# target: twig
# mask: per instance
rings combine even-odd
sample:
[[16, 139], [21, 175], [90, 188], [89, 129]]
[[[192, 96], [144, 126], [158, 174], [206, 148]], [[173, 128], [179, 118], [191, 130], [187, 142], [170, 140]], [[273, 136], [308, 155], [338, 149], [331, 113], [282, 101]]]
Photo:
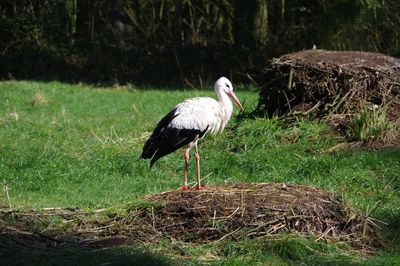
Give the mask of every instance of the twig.
[[13, 226], [6, 226], [5, 228], [11, 231], [14, 231], [20, 233], [18, 234], [29, 235], [33, 235], [33, 233], [31, 232], [26, 231], [22, 230], [21, 230]]
[[240, 227], [231, 232], [223, 236], [214, 242], [218, 242], [221, 241], [227, 237], [235, 233], [239, 230], [240, 230]]
[[5, 179], [3, 180], [4, 186], [4, 190], [6, 194], [7, 199], [10, 210], [12, 207], [9, 195], [9, 188], [7, 183]]
[[238, 207], [234, 210], [235, 211], [231, 213], [227, 218], [231, 218], [240, 208], [240, 206]]
[[321, 233], [321, 236], [316, 239], [315, 242], [317, 242], [327, 235], [330, 231], [334, 229], [336, 227], [330, 227], [330, 228], [326, 230], [322, 235]]
[[286, 215], [284, 216], [285, 220], [285, 227], [289, 230], [287, 231], [291, 232], [290, 226], [287, 216]]
[[290, 112], [292, 112], [292, 110], [290, 102], [288, 97], [285, 91], [283, 89], [282, 91], [286, 99], [288, 105], [289, 111]]
[[99, 137], [97, 135], [93, 130], [90, 130], [93, 136], [104, 145], [107, 141], [108, 140], [104, 141]]
[[[353, 88], [349, 90], [340, 100], [336, 105], [332, 111], [330, 112], [329, 116], [336, 112], [336, 109], [337, 111], [342, 104], [343, 104], [347, 97], [349, 101], [354, 95], [357, 91], [357, 89]], [[339, 93], [338, 96], [340, 95]], [[350, 97], [349, 95], [350, 93]]]
[[155, 221], [154, 206], [151, 207], [152, 213], [152, 225], [154, 231], [156, 227]]
[[[196, 187], [197, 185], [197, 181], [192, 181], [194, 182], [189, 182], [188, 184], [189, 186], [192, 185], [191, 187], [192, 189]], [[212, 172], [208, 174], [200, 179], [200, 181], [202, 181], [206, 179], [214, 173]]]
[[[37, 235], [48, 240], [52, 241], [56, 243], [56, 245], [66, 242], [69, 242], [67, 241], [59, 240], [49, 236], [47, 236], [39, 232], [35, 232], [32, 234]], [[70, 241], [69, 243], [71, 243]]]
[[216, 215], [216, 210], [214, 210], [213, 218], [212, 227], [213, 228], [214, 228]]
[[304, 115], [306, 115], [313, 111], [321, 105], [321, 101], [318, 101], [317, 104], [316, 103], [313, 107], [308, 110], [304, 112]]

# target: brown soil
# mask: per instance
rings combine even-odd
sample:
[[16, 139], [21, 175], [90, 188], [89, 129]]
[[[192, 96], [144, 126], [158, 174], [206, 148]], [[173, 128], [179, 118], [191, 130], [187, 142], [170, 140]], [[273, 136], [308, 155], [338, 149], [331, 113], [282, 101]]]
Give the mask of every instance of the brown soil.
[[165, 237], [192, 243], [202, 243], [224, 239], [263, 238], [285, 232], [289, 233], [314, 236], [317, 240], [331, 240], [346, 241], [355, 248], [370, 250], [379, 243], [379, 222], [368, 215], [357, 214], [352, 208], [342, 202], [338, 196], [333, 193], [306, 186], [271, 183], [242, 183], [238, 184], [214, 186], [202, 191], [193, 190], [187, 191], [169, 191], [144, 197], [142, 204], [129, 206], [123, 214], [109, 210], [98, 210], [89, 212], [65, 209], [50, 209], [39, 211], [0, 211], [0, 249], [15, 248], [52, 248], [81, 245], [95, 247], [125, 245], [137, 240], [149, 242]]

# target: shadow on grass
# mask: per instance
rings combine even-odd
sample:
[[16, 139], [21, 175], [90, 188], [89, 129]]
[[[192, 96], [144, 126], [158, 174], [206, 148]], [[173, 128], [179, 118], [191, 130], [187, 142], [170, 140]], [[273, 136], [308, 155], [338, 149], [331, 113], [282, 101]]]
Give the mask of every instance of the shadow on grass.
[[382, 236], [384, 242], [383, 245], [387, 250], [391, 251], [400, 252], [400, 212], [393, 215], [394, 214], [388, 214], [387, 216], [388, 224], [384, 228]]
[[54, 237], [46, 236], [38, 232], [31, 233], [26, 231], [20, 231], [16, 227], [12, 232], [4, 230], [0, 226], [0, 265], [176, 265], [177, 263], [165, 255], [150, 252], [143, 244], [133, 241], [129, 238], [121, 236], [110, 237], [102, 239], [96, 238], [89, 238], [83, 241], [78, 241], [74, 240], [74, 235], [69, 235], [65, 240], [60, 240], [55, 235]]
[[131, 246], [121, 246], [96, 249], [78, 246], [59, 248], [50, 247], [46, 248], [34, 248], [10, 249], [2, 246], [0, 249], [0, 265], [177, 265], [171, 259], [165, 256], [151, 253], [143, 250], [144, 249]]

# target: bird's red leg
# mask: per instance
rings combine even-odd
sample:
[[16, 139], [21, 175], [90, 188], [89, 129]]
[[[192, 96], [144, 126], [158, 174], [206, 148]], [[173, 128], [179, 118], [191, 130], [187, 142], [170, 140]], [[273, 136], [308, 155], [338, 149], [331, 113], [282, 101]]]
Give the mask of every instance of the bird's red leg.
[[188, 164], [190, 156], [190, 149], [189, 147], [185, 149], [184, 156], [185, 161], [184, 172], [184, 185], [182, 186], [182, 190], [187, 190], [189, 189], [188, 184]]
[[201, 186], [200, 168], [200, 157], [197, 144], [197, 140], [194, 144], [195, 153], [196, 163], [196, 169], [198, 182], [197, 187], [198, 190], [201, 190], [202, 187]]

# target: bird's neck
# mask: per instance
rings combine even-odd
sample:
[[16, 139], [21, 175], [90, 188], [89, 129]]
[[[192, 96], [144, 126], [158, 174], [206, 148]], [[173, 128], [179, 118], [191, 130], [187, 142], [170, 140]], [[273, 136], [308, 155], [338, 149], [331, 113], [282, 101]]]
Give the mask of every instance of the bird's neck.
[[233, 106], [231, 101], [229, 97], [226, 93], [218, 93], [218, 97], [219, 103], [221, 110], [224, 115], [223, 119], [225, 123], [229, 120], [232, 114], [233, 110]]

